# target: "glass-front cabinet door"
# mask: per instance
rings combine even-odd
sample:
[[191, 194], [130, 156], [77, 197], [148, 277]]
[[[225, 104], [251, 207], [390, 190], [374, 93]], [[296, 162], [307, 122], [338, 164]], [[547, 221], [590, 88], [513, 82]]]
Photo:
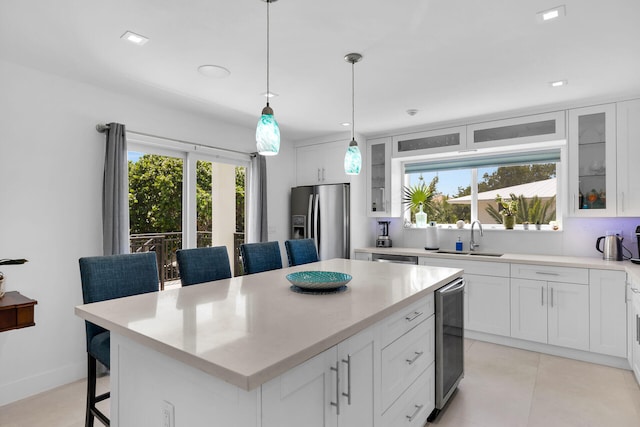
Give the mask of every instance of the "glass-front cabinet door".
[[367, 208], [368, 216], [373, 217], [387, 217], [391, 215], [390, 182], [391, 138], [387, 137], [367, 141]]
[[569, 110], [569, 154], [570, 158], [569, 171], [570, 176], [569, 183], [570, 194], [569, 201], [569, 214], [573, 216], [616, 216], [616, 154], [615, 103], [595, 106]]

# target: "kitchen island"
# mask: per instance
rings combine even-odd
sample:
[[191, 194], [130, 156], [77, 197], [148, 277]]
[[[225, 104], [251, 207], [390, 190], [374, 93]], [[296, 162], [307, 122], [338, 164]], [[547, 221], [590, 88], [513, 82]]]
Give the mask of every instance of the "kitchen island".
[[[365, 425], [393, 425], [393, 420], [402, 417], [424, 420], [431, 410], [427, 403], [412, 404], [412, 398], [430, 399], [433, 395], [433, 291], [462, 275], [461, 269], [371, 263], [351, 260], [335, 259], [326, 261], [166, 291], [91, 304], [76, 307], [76, 314], [111, 331], [111, 417], [113, 426], [161, 426], [162, 417], [174, 418], [174, 426], [220, 425], [247, 426], [336, 426]], [[306, 270], [339, 271], [353, 276], [346, 292], [324, 295], [309, 295], [292, 292], [285, 274]]]

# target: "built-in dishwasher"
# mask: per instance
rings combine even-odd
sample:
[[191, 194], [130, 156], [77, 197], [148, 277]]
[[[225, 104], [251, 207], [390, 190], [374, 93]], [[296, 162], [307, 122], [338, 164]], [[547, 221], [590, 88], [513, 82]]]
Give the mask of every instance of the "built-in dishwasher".
[[372, 253], [372, 261], [377, 262], [383, 262], [394, 263], [407, 264], [418, 265], [418, 256], [395, 255], [391, 254], [386, 254]]

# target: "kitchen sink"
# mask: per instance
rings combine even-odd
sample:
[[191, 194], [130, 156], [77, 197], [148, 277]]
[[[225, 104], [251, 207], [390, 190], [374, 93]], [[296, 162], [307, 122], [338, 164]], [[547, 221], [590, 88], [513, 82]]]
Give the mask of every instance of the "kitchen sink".
[[492, 257], [501, 257], [505, 254], [496, 253], [480, 252], [470, 252], [469, 255], [485, 256]]
[[501, 257], [504, 255], [500, 253], [478, 252], [461, 251], [445, 250], [438, 250], [434, 253], [441, 254], [464, 255], [480, 256], [495, 257]]

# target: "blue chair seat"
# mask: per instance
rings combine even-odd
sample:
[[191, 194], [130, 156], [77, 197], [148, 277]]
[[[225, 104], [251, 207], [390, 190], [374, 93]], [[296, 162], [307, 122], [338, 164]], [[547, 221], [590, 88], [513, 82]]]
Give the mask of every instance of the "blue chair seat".
[[100, 361], [106, 368], [110, 369], [110, 335], [109, 331], [105, 331], [94, 336], [89, 343], [88, 353], [92, 355], [96, 359]]
[[294, 239], [285, 241], [285, 248], [286, 248], [289, 266], [293, 266], [305, 264], [319, 261], [318, 256], [314, 241], [311, 239]]

